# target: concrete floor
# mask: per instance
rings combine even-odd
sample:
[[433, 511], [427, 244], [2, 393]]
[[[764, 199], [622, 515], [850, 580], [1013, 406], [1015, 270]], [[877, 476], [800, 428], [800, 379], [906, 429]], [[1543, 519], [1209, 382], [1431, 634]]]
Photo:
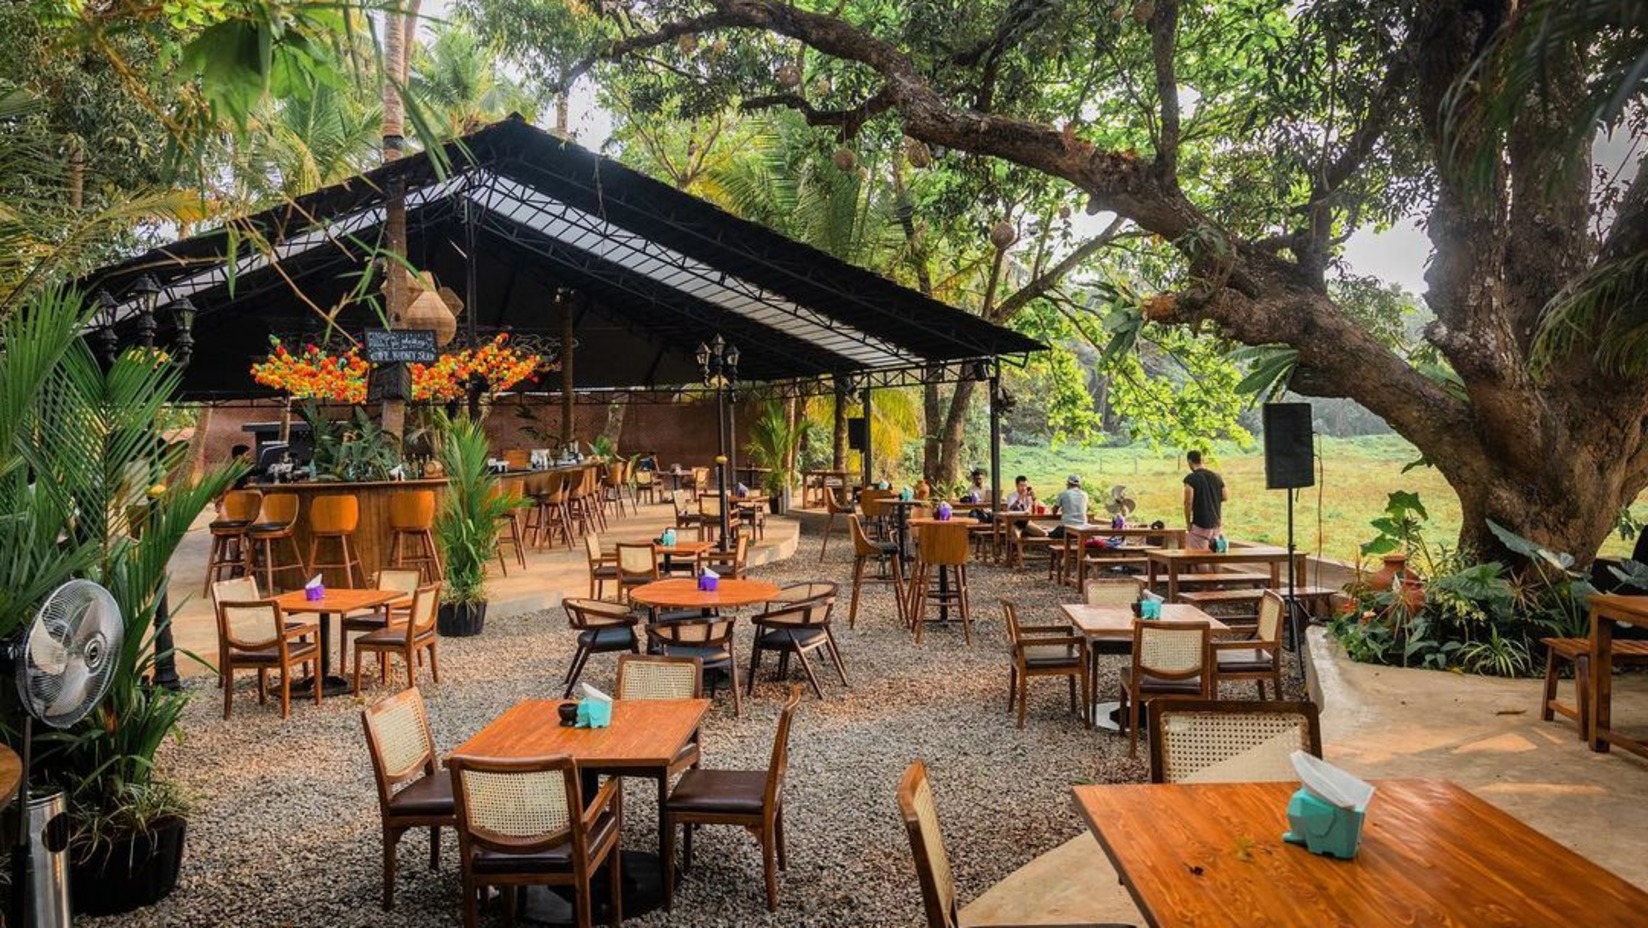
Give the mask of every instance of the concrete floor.
[[[587, 594], [588, 568], [582, 538], [573, 548], [561, 546], [526, 551], [527, 570], [518, 570], [511, 559], [509, 574], [503, 575], [494, 564], [488, 578], [489, 616], [511, 616], [556, 607], [564, 595], [581, 596]], [[175, 644], [178, 648], [214, 662], [217, 648], [216, 625], [208, 597], [201, 594], [210, 543], [208, 524], [214, 515], [208, 510], [196, 522], [170, 561]], [[638, 541], [656, 537], [674, 520], [670, 504], [644, 505], [610, 524], [610, 531], [601, 535], [601, 543], [606, 549], [621, 541]], [[768, 516], [763, 539], [751, 547], [749, 560], [752, 567], [790, 556], [796, 549], [800, 526], [792, 519]], [[179, 656], [179, 672], [185, 676], [214, 672], [199, 662]]]
[[[1599, 755], [1584, 747], [1572, 723], [1539, 721], [1540, 680], [1511, 680], [1351, 663], [1320, 628], [1311, 630], [1312, 694], [1320, 706], [1326, 758], [1365, 778], [1436, 778], [1454, 781], [1560, 843], [1644, 889], [1648, 889], [1648, 856], [1642, 853], [1643, 835], [1648, 833], [1648, 762], [1621, 750]], [[1096, 841], [1086, 833], [1031, 862], [969, 903], [962, 912], [964, 925], [1025, 924], [1027, 911], [1041, 924], [1101, 923], [1140, 924], [1144, 922]], [[1624, 731], [1648, 738], [1648, 675], [1632, 674], [1615, 678], [1613, 715]], [[1572, 691], [1565, 682], [1561, 693], [1571, 703]]]

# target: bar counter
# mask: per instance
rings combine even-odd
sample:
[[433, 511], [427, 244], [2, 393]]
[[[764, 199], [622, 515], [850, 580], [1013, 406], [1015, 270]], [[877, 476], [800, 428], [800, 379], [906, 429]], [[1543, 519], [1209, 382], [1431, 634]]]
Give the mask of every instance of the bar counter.
[[[309, 555], [311, 535], [309, 517], [311, 501], [320, 496], [354, 495], [359, 503], [359, 521], [350, 545], [360, 562], [361, 574], [354, 584], [347, 583], [342, 572], [336, 568], [326, 570], [324, 581], [328, 587], [371, 586], [378, 570], [388, 566], [393, 537], [390, 525], [390, 499], [396, 493], [420, 490], [434, 490], [437, 494], [437, 502], [448, 481], [445, 477], [396, 481], [354, 482], [316, 480], [277, 484], [271, 483], [256, 484], [255, 488], [265, 494], [290, 493], [299, 496], [299, 508], [295, 531], [298, 547], [307, 562]], [[322, 542], [319, 558], [334, 563], [341, 559], [335, 542]]]

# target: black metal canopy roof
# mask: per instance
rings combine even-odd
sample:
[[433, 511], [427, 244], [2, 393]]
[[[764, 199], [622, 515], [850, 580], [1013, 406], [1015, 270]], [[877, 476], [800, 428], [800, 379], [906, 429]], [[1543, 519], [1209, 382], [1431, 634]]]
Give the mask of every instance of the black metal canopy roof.
[[[927, 368], [1025, 354], [1046, 346], [750, 222], [511, 117], [448, 145], [445, 172], [421, 152], [212, 232], [177, 242], [91, 274], [81, 286], [123, 298], [137, 278], [149, 273], [162, 285], [161, 305], [186, 296], [197, 308], [194, 358], [185, 375], [184, 395], [201, 400], [255, 397], [266, 392], [251, 382], [247, 367], [267, 353], [269, 336], [322, 330], [319, 310], [343, 305], [337, 321], [352, 334], [379, 322], [370, 305], [348, 303], [368, 259], [383, 244], [385, 205], [391, 182], [405, 182], [408, 217], [408, 260], [469, 300], [477, 327], [559, 335], [558, 288], [574, 290], [575, 377], [578, 388], [669, 388], [698, 381], [696, 346], [718, 333], [741, 350], [740, 375], [747, 381], [778, 381]], [[127, 304], [115, 329], [128, 341], [135, 321]]]

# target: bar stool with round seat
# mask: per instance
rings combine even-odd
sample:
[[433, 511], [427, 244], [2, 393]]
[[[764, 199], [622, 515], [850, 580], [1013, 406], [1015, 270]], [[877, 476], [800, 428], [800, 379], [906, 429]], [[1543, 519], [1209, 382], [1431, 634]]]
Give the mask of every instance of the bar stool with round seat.
[[918, 537], [918, 561], [911, 583], [911, 603], [907, 616], [914, 628], [917, 644], [922, 640], [923, 627], [927, 624], [926, 611], [931, 605], [940, 607], [942, 616], [946, 607], [959, 610], [966, 643], [971, 645], [971, 618], [967, 571], [969, 552], [967, 522], [960, 520], [921, 524]]
[[[329, 569], [341, 570], [345, 577], [344, 588], [356, 588], [359, 584], [358, 577], [363, 574], [352, 544], [352, 537], [359, 524], [359, 502], [357, 497], [351, 494], [317, 496], [310, 502], [309, 513], [310, 543], [308, 557], [308, 569], [319, 572]], [[340, 560], [336, 562], [318, 561], [321, 543], [326, 541], [337, 542]]]
[[262, 506], [262, 494], [255, 490], [235, 490], [224, 494], [221, 517], [210, 524], [211, 545], [203, 595], [209, 592], [212, 583], [246, 574], [248, 565], [247, 530], [257, 519]]
[[389, 499], [389, 518], [392, 535], [389, 567], [417, 567], [427, 583], [444, 580], [444, 571], [432, 532], [436, 506], [434, 490], [413, 490], [394, 493]]
[[[277, 573], [296, 572], [299, 587], [308, 577], [307, 566], [295, 537], [295, 525], [299, 512], [299, 496], [288, 493], [272, 493], [263, 495], [257, 521], [245, 529], [250, 557], [249, 571], [255, 576], [259, 572], [263, 574], [262, 588], [271, 595], [279, 588], [273, 579]], [[289, 562], [279, 563], [277, 556], [277, 544], [280, 540], [286, 542], [285, 549], [290, 555]]]

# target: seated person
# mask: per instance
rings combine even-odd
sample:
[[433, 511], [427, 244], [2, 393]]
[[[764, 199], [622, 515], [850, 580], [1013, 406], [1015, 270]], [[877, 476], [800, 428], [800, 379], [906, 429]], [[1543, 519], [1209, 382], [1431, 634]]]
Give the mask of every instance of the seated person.
[[[1059, 515], [1060, 523], [1051, 532], [1044, 532], [1048, 538], [1061, 539], [1071, 527], [1078, 527], [1087, 523], [1088, 497], [1081, 488], [1081, 477], [1072, 473], [1067, 479], [1066, 489], [1060, 493], [1055, 504], [1055, 512]], [[1044, 533], [1038, 530], [1037, 534]], [[1028, 528], [1040, 528], [1032, 526]]]

